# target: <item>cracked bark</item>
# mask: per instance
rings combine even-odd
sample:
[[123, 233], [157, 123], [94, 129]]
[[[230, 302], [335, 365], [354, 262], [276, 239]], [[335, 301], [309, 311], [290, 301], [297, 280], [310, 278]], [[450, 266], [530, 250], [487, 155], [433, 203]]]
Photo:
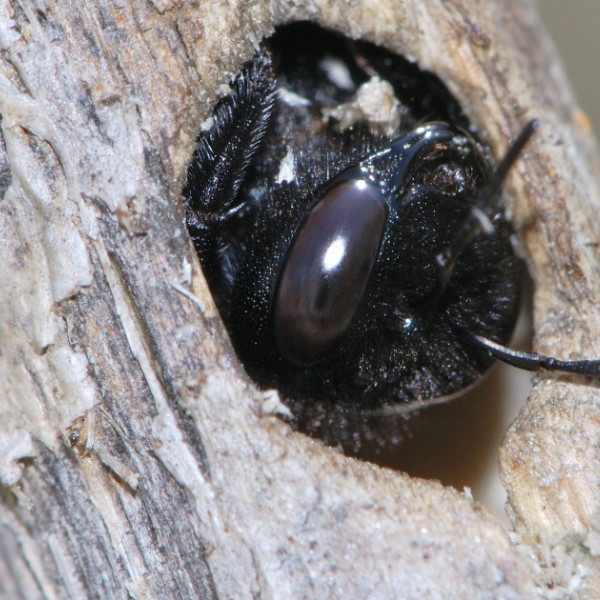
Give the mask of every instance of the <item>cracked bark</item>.
[[482, 598], [562, 597], [599, 597], [600, 514], [598, 510], [600, 399], [597, 387], [563, 377], [539, 376], [527, 405], [505, 438], [500, 458], [516, 532], [511, 538], [487, 512], [457, 491], [346, 458], [261, 413], [261, 399], [234, 359], [185, 231], [179, 192], [198, 128], [224, 85], [277, 22], [310, 18], [329, 28], [387, 46], [440, 75], [499, 156], [526, 118], [538, 116], [545, 125], [509, 178], [510, 206], [535, 284], [536, 349], [564, 357], [600, 356], [598, 305], [598, 157], [583, 115], [577, 110], [552, 49], [528, 1], [510, 0], [483, 3], [380, 0], [375, 12], [369, 2], [201, 2], [6, 2], [0, 12], [2, 146], [0, 150], [0, 225], [3, 261], [0, 300], [0, 595], [12, 598], [344, 598]]

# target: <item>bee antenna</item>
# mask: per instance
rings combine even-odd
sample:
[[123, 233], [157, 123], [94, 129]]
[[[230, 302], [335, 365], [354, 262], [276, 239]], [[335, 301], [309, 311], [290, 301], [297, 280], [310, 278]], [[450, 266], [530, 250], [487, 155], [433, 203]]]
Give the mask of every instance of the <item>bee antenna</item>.
[[513, 366], [524, 370], [535, 371], [541, 368], [548, 370], [600, 378], [600, 360], [581, 360], [567, 361], [535, 353], [527, 353], [514, 350], [497, 343], [489, 339], [470, 332], [461, 328], [460, 330], [465, 339], [494, 358]]
[[492, 220], [498, 212], [501, 199], [500, 190], [510, 170], [535, 132], [542, 124], [537, 120], [531, 120], [524, 127], [517, 138], [508, 149], [505, 155], [491, 175], [488, 181], [475, 201], [469, 214], [457, 232], [452, 243], [436, 256], [436, 261], [439, 271], [439, 290], [436, 295], [441, 294], [447, 286], [457, 261], [463, 250], [481, 233], [489, 234], [493, 232]]

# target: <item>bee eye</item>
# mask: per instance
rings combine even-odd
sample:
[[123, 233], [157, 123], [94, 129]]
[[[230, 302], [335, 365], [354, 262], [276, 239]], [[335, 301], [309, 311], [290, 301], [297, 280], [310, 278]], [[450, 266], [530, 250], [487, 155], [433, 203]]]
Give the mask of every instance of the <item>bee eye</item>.
[[321, 199], [310, 211], [288, 252], [279, 279], [273, 307], [275, 338], [280, 352], [294, 362], [306, 364], [316, 362], [325, 355], [344, 333], [358, 307], [379, 249], [387, 217], [387, 205], [379, 187], [365, 179], [359, 168], [353, 168], [337, 177]]

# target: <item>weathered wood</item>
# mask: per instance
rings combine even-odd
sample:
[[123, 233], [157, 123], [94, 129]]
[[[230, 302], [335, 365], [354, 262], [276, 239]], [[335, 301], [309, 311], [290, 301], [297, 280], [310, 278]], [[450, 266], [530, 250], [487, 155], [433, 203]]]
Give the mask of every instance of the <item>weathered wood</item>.
[[414, 59], [443, 78], [499, 155], [527, 118], [537, 116], [545, 125], [510, 177], [511, 209], [536, 287], [536, 347], [563, 356], [600, 356], [598, 305], [598, 158], [584, 118], [577, 110], [538, 19], [526, 0], [429, 2], [417, 0], [267, 2], [263, 0], [212, 2], [5, 2], [0, 10], [2, 148], [0, 152], [0, 240], [3, 248], [0, 281], [0, 595], [9, 598], [448, 598], [531, 598], [570, 591], [576, 599], [600, 596], [598, 511], [600, 398], [596, 387], [564, 377], [540, 376], [527, 406], [505, 439], [501, 458], [517, 534], [512, 537], [467, 495], [344, 457], [301, 435], [264, 410], [265, 400], [248, 382], [232, 354], [185, 231], [180, 191], [198, 127], [228, 80], [278, 22], [309, 18], [349, 36], [366, 38]]

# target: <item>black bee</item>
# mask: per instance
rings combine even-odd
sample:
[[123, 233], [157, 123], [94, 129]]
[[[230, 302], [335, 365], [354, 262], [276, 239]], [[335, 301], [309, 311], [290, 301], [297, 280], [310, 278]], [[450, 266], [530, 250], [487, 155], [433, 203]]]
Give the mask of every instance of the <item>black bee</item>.
[[209, 130], [200, 136], [185, 190], [188, 228], [232, 341], [248, 373], [263, 387], [278, 387], [289, 402], [298, 427], [351, 450], [370, 433], [362, 426], [365, 414], [376, 415], [388, 406], [412, 408], [462, 394], [499, 358], [523, 368], [557, 368], [597, 375], [599, 362], [563, 363], [535, 355], [521, 355], [507, 349], [519, 310], [519, 265], [511, 244], [512, 229], [503, 212], [498, 195], [500, 184], [537, 125], [530, 122], [495, 172], [491, 169], [488, 150], [476, 139], [455, 100], [439, 80], [404, 59], [367, 43], [351, 41], [311, 25], [297, 24], [278, 31], [232, 84], [232, 93], [217, 104]]

